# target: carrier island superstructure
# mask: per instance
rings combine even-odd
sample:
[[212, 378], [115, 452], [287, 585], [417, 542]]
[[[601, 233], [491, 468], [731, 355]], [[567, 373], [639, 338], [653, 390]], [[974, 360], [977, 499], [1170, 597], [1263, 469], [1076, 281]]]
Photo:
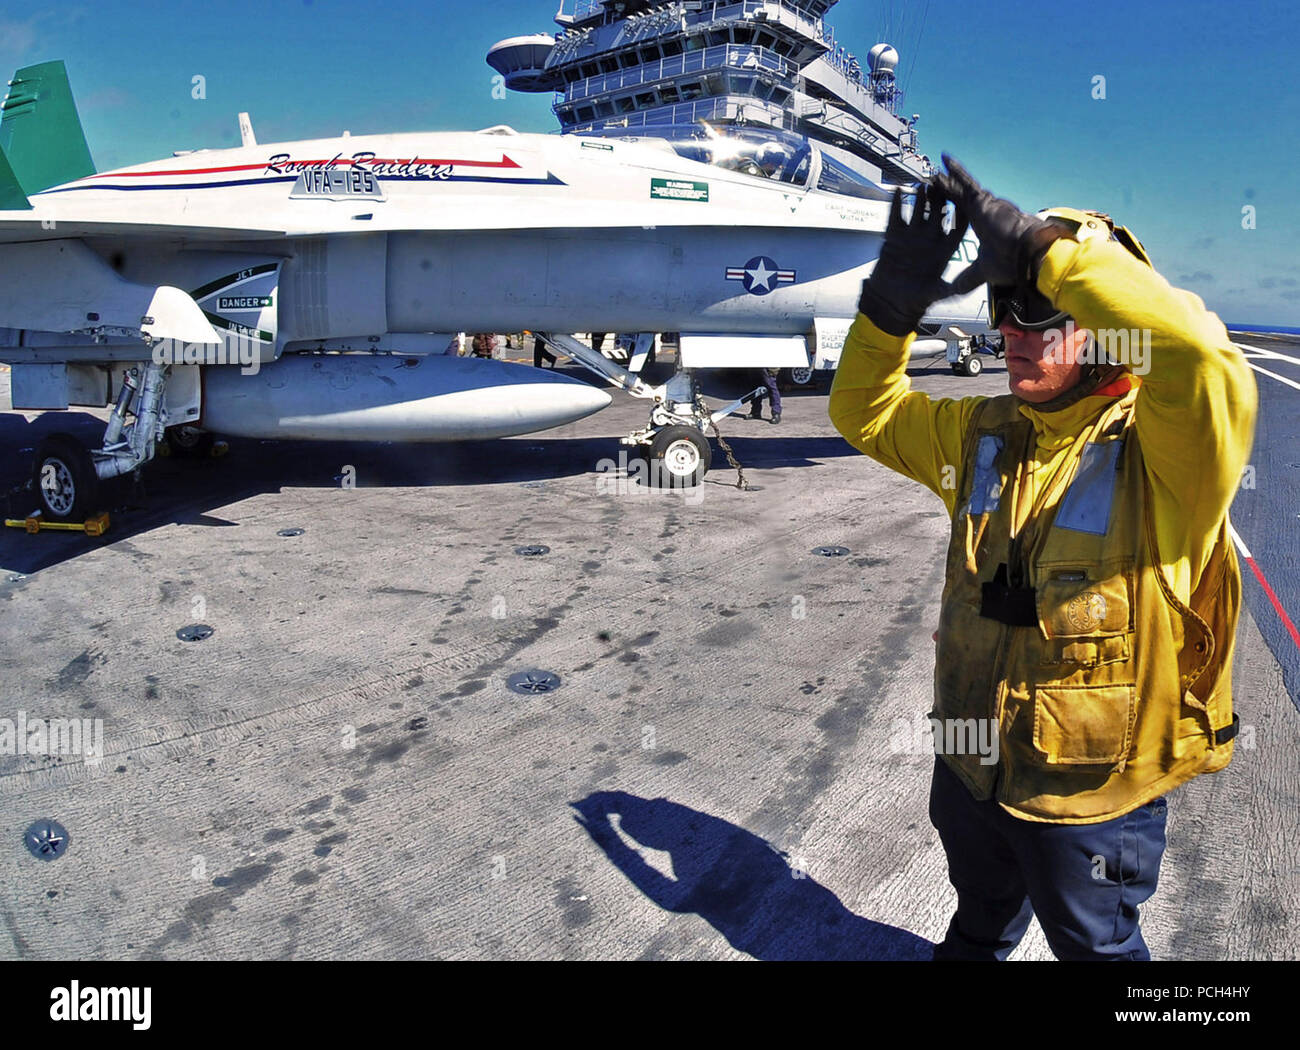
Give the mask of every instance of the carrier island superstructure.
[[916, 115], [902, 116], [903, 94], [895, 80], [899, 54], [887, 43], [877, 43], [868, 53], [866, 70], [849, 50], [838, 44], [825, 17], [837, 0], [576, 0], [573, 11], [557, 13], [558, 33], [513, 37], [491, 47], [486, 58], [512, 91], [556, 93], [553, 108], [562, 132], [591, 136], [650, 137], [703, 123], [714, 128], [766, 128], [807, 137], [823, 154], [820, 188], [875, 197], [885, 185], [911, 185], [930, 176], [932, 165], [917, 149]]

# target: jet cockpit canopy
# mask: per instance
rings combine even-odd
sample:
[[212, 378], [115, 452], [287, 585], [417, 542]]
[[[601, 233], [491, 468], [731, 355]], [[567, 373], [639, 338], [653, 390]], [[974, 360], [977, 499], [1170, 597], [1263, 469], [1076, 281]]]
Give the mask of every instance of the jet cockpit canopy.
[[677, 124], [639, 128], [636, 137], [605, 128], [583, 135], [602, 134], [612, 137], [659, 140], [686, 159], [759, 178], [772, 179], [803, 189], [813, 188], [844, 195], [875, 200], [889, 200], [890, 194], [863, 175], [823, 153], [805, 136], [785, 130], [754, 126], [724, 125], [720, 127], [700, 121], [694, 124]]

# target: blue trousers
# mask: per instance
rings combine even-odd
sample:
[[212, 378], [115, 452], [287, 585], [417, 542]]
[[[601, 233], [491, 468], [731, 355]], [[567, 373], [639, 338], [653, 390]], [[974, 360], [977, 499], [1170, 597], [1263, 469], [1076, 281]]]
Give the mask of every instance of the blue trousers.
[[[780, 415], [782, 410], [782, 403], [778, 383], [779, 369], [772, 369], [761, 368], [756, 370], [759, 379], [766, 387], [772, 415]], [[753, 414], [757, 416], [760, 409], [759, 402], [754, 402]]]
[[946, 935], [933, 954], [936, 960], [1005, 960], [1024, 935], [1033, 914], [1037, 916], [1053, 953], [1061, 960], [1150, 960], [1140, 929], [1138, 907], [1155, 892], [1165, 843], [1167, 803], [1163, 797], [1120, 817], [1101, 823], [1085, 825], [1047, 824], [1016, 819], [994, 800], [978, 801], [937, 755], [930, 800], [930, 816], [947, 854], [950, 881], [958, 893], [957, 909]]
[[774, 415], [780, 415], [782, 410], [781, 396], [778, 385], [778, 379], [779, 371], [763, 369], [764, 382], [768, 391], [771, 410]]

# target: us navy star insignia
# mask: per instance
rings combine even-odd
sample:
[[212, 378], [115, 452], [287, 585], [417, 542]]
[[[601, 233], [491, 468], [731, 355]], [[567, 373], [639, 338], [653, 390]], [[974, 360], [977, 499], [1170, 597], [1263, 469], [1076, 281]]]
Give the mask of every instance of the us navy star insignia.
[[768, 294], [774, 290], [776, 286], [794, 283], [796, 279], [796, 271], [792, 269], [782, 269], [771, 257], [759, 255], [750, 259], [742, 266], [728, 267], [725, 275], [727, 280], [738, 280], [742, 282], [746, 292], [760, 296]]

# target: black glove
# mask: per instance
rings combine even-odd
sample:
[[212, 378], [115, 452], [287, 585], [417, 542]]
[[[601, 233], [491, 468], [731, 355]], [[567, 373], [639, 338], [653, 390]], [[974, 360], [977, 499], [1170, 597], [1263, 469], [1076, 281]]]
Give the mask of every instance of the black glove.
[[952, 281], [953, 293], [966, 293], [981, 284], [1035, 286], [1038, 269], [1047, 250], [1054, 241], [1070, 234], [1064, 226], [1026, 214], [1010, 201], [996, 197], [977, 182], [961, 164], [947, 154], [941, 156], [948, 172], [935, 175], [931, 181], [947, 197], [957, 203], [969, 217], [971, 226], [980, 241], [979, 253], [975, 262]]
[[915, 330], [925, 312], [933, 302], [954, 294], [953, 288], [943, 281], [942, 275], [968, 226], [959, 204], [951, 233], [943, 230], [943, 210], [947, 199], [937, 187], [930, 185], [923, 195], [918, 192], [910, 224], [902, 218], [902, 190], [895, 191], [883, 246], [874, 270], [863, 285], [859, 309], [877, 328], [891, 335], [905, 336]]

